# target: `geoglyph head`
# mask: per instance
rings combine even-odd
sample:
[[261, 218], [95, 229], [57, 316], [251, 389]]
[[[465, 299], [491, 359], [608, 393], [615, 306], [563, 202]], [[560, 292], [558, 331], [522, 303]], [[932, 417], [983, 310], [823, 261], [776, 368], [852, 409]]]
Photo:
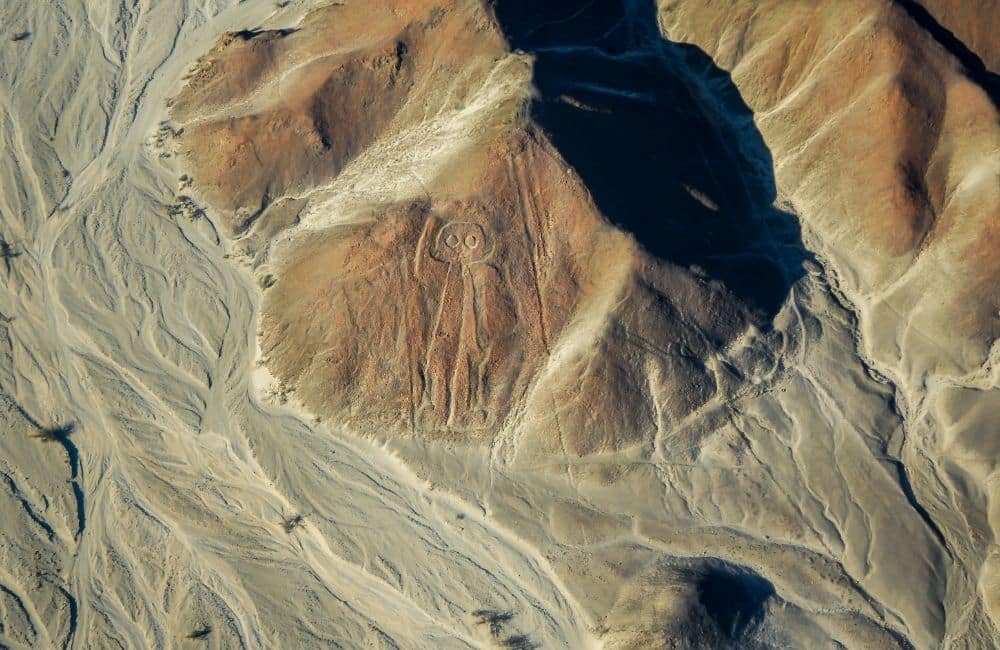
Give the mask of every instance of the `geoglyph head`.
[[467, 265], [483, 261], [493, 252], [494, 246], [493, 237], [480, 225], [475, 223], [454, 221], [446, 223], [439, 229], [431, 249], [432, 257], [443, 262], [454, 263], [459, 263]]

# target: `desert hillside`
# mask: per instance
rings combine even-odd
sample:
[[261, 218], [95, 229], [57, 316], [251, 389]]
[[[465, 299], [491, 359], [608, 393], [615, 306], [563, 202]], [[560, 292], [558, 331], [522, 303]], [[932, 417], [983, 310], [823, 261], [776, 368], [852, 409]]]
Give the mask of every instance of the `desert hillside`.
[[14, 2], [0, 10], [7, 33], [0, 48], [0, 508], [0, 647], [427, 648], [984, 648], [1000, 644], [1000, 494], [996, 485], [1000, 418], [1000, 51], [1000, 9], [978, 0], [552, 0], [170, 0]]

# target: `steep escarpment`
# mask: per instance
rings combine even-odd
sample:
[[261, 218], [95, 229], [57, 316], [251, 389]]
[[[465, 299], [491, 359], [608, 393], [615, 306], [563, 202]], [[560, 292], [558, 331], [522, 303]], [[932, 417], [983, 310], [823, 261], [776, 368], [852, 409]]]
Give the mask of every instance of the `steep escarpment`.
[[663, 3], [660, 15], [667, 36], [703, 46], [734, 77], [774, 155], [777, 181], [821, 240], [822, 253], [836, 258], [846, 291], [859, 293], [868, 317], [863, 323], [872, 345], [886, 361], [902, 352], [907, 359], [907, 379], [916, 381], [929, 367], [961, 375], [984, 363], [991, 342], [1000, 334], [998, 282], [1000, 267], [989, 251], [995, 247], [1000, 195], [996, 182], [997, 112], [986, 93], [965, 76], [959, 63], [900, 8], [866, 2], [789, 7], [782, 3]]
[[[619, 1], [534, 3], [504, 0], [497, 3], [330, 3], [287, 25], [227, 34], [202, 58], [172, 105], [173, 126], [194, 196], [223, 222], [263, 287], [258, 343], [274, 393], [337, 431], [381, 442], [434, 489], [444, 488], [530, 548], [572, 596], [574, 616], [611, 648], [821, 645], [904, 647], [992, 641], [990, 570], [979, 538], [989, 532], [986, 481], [993, 471], [988, 429], [996, 376], [988, 361], [997, 331], [996, 109], [953, 54], [908, 13], [885, 3], [663, 2]], [[500, 630], [510, 618], [503, 610], [479, 610], [481, 619]]]
[[[900, 408], [905, 417], [906, 436], [901, 447], [916, 500], [924, 503], [991, 614], [998, 612], [993, 544], [979, 541], [996, 535], [992, 478], [997, 463], [987, 418], [995, 419], [998, 387], [996, 340], [1000, 331], [1000, 273], [997, 232], [1000, 225], [1000, 131], [989, 78], [967, 52], [989, 48], [960, 26], [980, 22], [974, 3], [926, 3], [954, 26], [955, 34], [944, 35], [910, 6], [860, 2], [791, 7], [786, 3], [660, 2], [660, 22], [667, 37], [703, 46], [730, 74], [756, 115], [755, 119], [774, 155], [778, 188], [793, 202], [810, 232], [810, 242], [825, 259], [860, 320], [859, 348], [869, 361], [897, 383]], [[833, 13], [852, 16], [850, 20], [832, 20]], [[970, 45], [948, 40], [968, 36]], [[983, 25], [996, 13], [985, 10]]]
[[[772, 314], [795, 271], [767, 258], [774, 242], [762, 232], [748, 186], [726, 145], [679, 75], [653, 54], [634, 62], [539, 54], [535, 63], [538, 99], [528, 116], [516, 107], [527, 99], [528, 86], [514, 87], [513, 104], [501, 102], [474, 127], [480, 132], [434, 176], [418, 177], [424, 197], [390, 196], [357, 208], [350, 219], [288, 231], [283, 265], [276, 265], [264, 309], [262, 349], [277, 380], [317, 412], [362, 431], [386, 430], [495, 445], [501, 438], [522, 440], [517, 447], [576, 456], [649, 443], [664, 421], [679, 421], [724, 388], [712, 369], [699, 360]], [[228, 36], [202, 60], [172, 109], [181, 129], [181, 154], [189, 161], [200, 195], [231, 218], [238, 233], [275, 203], [308, 194], [382, 142], [422, 126], [428, 115], [412, 107], [432, 104], [461, 77], [482, 75], [504, 38], [495, 24], [479, 37], [451, 38], [452, 31], [494, 20], [485, 10], [409, 6], [390, 36], [328, 30], [356, 19], [345, 6], [331, 6], [311, 14], [301, 28]], [[280, 108], [261, 108], [265, 89], [296, 88], [308, 101], [280, 92]], [[609, 84], [624, 71], [644, 84], [618, 92]], [[675, 151], [658, 166], [646, 160], [673, 139]], [[673, 103], [674, 119], [665, 122], [649, 108]], [[317, 42], [341, 54], [307, 57]], [[398, 151], [387, 150], [366, 166], [385, 165]], [[552, 403], [559, 426], [539, 416]], [[284, 120], [297, 105], [303, 128]], [[701, 139], [676, 140], [690, 129], [701, 129]], [[569, 66], [597, 74], [566, 75]], [[758, 281], [740, 283], [752, 272]], [[568, 375], [584, 381], [566, 385]]]
[[898, 3], [923, 27], [937, 40], [947, 48], [968, 68], [976, 74], [991, 73], [995, 84], [996, 75], [1000, 70], [1000, 49], [995, 36], [1000, 28], [1000, 18], [994, 4], [987, 0], [903, 0]]

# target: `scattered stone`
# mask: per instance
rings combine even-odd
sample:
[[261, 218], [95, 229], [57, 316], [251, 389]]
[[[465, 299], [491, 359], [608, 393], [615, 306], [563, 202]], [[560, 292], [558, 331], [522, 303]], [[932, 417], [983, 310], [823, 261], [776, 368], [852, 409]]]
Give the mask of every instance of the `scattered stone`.
[[191, 197], [182, 194], [177, 196], [174, 204], [170, 207], [169, 212], [170, 216], [176, 216], [181, 215], [192, 221], [199, 219], [205, 216], [205, 212], [203, 208], [196, 203]]

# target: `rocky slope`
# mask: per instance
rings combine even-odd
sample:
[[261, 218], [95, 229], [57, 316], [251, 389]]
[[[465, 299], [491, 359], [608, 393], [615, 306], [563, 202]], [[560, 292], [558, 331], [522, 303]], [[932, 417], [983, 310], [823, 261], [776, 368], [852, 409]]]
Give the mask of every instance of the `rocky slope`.
[[[773, 12], [785, 3], [745, 3], [735, 8], [716, 3], [663, 3], [659, 15], [668, 36], [702, 45], [728, 70], [758, 117], [757, 122], [776, 159], [776, 179], [814, 235], [813, 247], [826, 258], [839, 286], [859, 316], [861, 352], [872, 365], [894, 381], [908, 433], [901, 447], [914, 483], [915, 497], [924, 501], [931, 519], [943, 522], [942, 535], [991, 615], [996, 615], [995, 549], [981, 541], [997, 529], [990, 513], [997, 498], [990, 477], [995, 468], [994, 432], [998, 413], [997, 335], [1000, 330], [1000, 267], [996, 253], [1000, 223], [1000, 135], [997, 110], [986, 88], [976, 85], [983, 71], [969, 68], [913, 16], [913, 8], [891, 4], [855, 3], [784, 14], [779, 22]], [[831, 30], [824, 11], [853, 12], [851, 21]], [[964, 17], [977, 15], [971, 5]], [[821, 113], [815, 107], [835, 107]]]
[[[297, 70], [310, 40], [310, 29], [224, 40], [220, 46], [269, 51], [257, 81], [226, 96], [228, 127], [248, 148], [270, 152], [223, 194], [230, 199], [253, 191], [246, 206], [215, 200], [213, 206], [233, 215], [250, 209], [267, 220], [274, 198], [304, 200], [296, 223], [274, 240], [248, 235], [248, 251], [272, 273], [264, 307], [261, 347], [281, 393], [292, 392], [303, 407], [357, 433], [386, 441], [436, 481], [455, 489], [489, 457], [490, 484], [468, 492], [526, 536], [539, 527], [507, 500], [541, 480], [569, 504], [584, 494], [589, 516], [605, 518], [598, 551], [578, 512], [560, 514], [531, 541], [573, 561], [561, 566], [610, 646], [737, 642], [772, 643], [783, 637], [845, 639], [848, 645], [969, 643], [990, 637], [991, 567], [981, 543], [988, 491], [981, 461], [991, 457], [988, 427], [997, 409], [989, 356], [1000, 326], [997, 257], [996, 113], [988, 95], [909, 9], [863, 1], [810, 7], [785, 3], [558, 3], [541, 8], [510, 1], [495, 6], [406, 7], [392, 31], [371, 34], [368, 24], [325, 43], [345, 57], [323, 74], [347, 111], [294, 186], [268, 172], [269, 160], [308, 155], [297, 143], [288, 154], [240, 126], [283, 111], [254, 101]], [[195, 171], [218, 152], [217, 139], [190, 127], [190, 106], [229, 87], [231, 76], [194, 77], [178, 99], [183, 145]], [[419, 183], [386, 183], [373, 197], [340, 183], [400, 162]], [[440, 121], [466, 121], [432, 168], [416, 152], [434, 138], [429, 111]], [[381, 70], [369, 52], [396, 52], [383, 83], [355, 82], [351, 69]], [[314, 13], [305, 25], [357, 24], [348, 5]], [[447, 54], [429, 44], [454, 24], [475, 24], [484, 37], [443, 41]], [[611, 568], [625, 550], [650, 557], [642, 570]], [[846, 603], [821, 605], [807, 589], [827, 583]], [[727, 585], [720, 612], [703, 596], [705, 580]], [[512, 67], [505, 96], [495, 90], [497, 69]], [[248, 58], [235, 48], [204, 60], [230, 57], [240, 65]], [[561, 542], [567, 524], [589, 541]], [[640, 607], [631, 600], [652, 587], [657, 597]], [[956, 398], [971, 415], [943, 415]], [[629, 502], [627, 494], [644, 494], [661, 506]], [[597, 579], [618, 595], [594, 597]], [[439, 103], [468, 92], [459, 110]], [[335, 121], [313, 113], [316, 133]], [[521, 70], [529, 65], [534, 90], [529, 94]]]
[[[752, 0], [346, 1], [247, 2], [224, 9], [146, 6], [116, 15], [69, 3], [63, 15], [25, 6], [36, 32], [56, 36], [85, 21], [104, 30], [63, 37], [83, 61], [109, 61], [84, 73], [98, 93], [80, 96], [34, 42], [37, 79], [4, 67], [4, 186], [31, 188], [39, 213], [15, 191], [2, 204], [7, 280], [0, 304], [9, 372], [0, 375], [5, 530], [0, 538], [0, 645], [276, 647], [975, 648], [1000, 644], [994, 433], [1000, 417], [1000, 150], [988, 3]], [[47, 88], [37, 119], [53, 124], [51, 144], [24, 145], [28, 86]], [[108, 114], [103, 145], [93, 152], [66, 130], [66, 118]], [[174, 24], [172, 45], [149, 35], [162, 24]]]

